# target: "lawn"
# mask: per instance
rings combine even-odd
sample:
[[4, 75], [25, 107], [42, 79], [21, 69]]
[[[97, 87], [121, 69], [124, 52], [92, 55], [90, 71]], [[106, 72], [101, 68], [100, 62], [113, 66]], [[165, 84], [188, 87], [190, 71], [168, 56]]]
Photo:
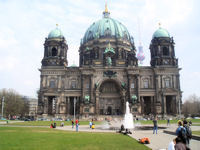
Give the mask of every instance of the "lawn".
[[[59, 125], [60, 127], [61, 122], [64, 122], [65, 127], [67, 125], [71, 125], [71, 121], [24, 121], [26, 122], [21, 122], [9, 123], [6, 125], [12, 125], [27, 126], [50, 126], [52, 122], [53, 123], [56, 123], [58, 127]], [[89, 127], [89, 121], [80, 121], [79, 124], [82, 125], [88, 125]], [[95, 121], [94, 120], [94, 124], [101, 124], [101, 122]]]
[[200, 131], [192, 131], [192, 134], [195, 135], [196, 135], [200, 136]]
[[125, 135], [114, 133], [99, 133], [89, 132], [91, 133], [83, 132], [77, 132], [63, 131], [54, 129], [44, 128], [36, 128], [14, 127], [0, 127], [0, 150], [149, 150], [149, 148], [139, 143], [131, 137]]
[[[58, 125], [56, 126], [60, 126], [61, 122], [64, 122], [65, 127], [67, 125], [71, 125], [71, 121], [30, 121], [20, 122], [10, 123], [10, 120], [9, 123], [6, 125], [14, 125], [29, 126], [50, 126], [50, 124], [55, 122]], [[148, 124], [153, 125], [153, 121], [151, 120], [141, 120], [133, 122], [136, 124], [148, 125], [150, 125]], [[193, 125], [197, 125], [200, 124], [200, 119], [191, 119], [191, 120], [193, 124]], [[89, 121], [79, 121], [80, 125], [89, 125]], [[167, 120], [158, 120], [158, 124], [167, 124]], [[177, 124], [178, 120], [170, 120], [170, 124]], [[94, 124], [99, 125], [103, 123], [102, 121], [94, 121]]]
[[[135, 123], [140, 123], [144, 125], [147, 124], [153, 124], [153, 121], [151, 120], [141, 120], [139, 121], [135, 121]], [[187, 121], [192, 121], [192, 123], [200, 123], [200, 119], [187, 119]], [[158, 124], [167, 124], [167, 120], [158, 120]], [[178, 120], [170, 120], [170, 124], [177, 124]]]

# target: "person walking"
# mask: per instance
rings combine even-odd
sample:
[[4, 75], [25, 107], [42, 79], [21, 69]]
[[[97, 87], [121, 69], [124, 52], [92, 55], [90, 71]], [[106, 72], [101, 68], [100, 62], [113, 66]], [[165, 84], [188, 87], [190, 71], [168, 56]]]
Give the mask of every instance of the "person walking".
[[89, 125], [91, 129], [92, 126], [92, 122], [90, 120]]
[[156, 132], [157, 135], [158, 125], [157, 117], [155, 117], [155, 119], [153, 121], [153, 126], [154, 124], [153, 130], [153, 134]]
[[186, 132], [186, 137], [187, 135], [186, 142], [186, 146], [189, 147], [191, 138], [192, 138], [192, 132], [190, 126], [188, 124], [187, 120], [184, 120], [183, 123], [183, 127], [185, 128]]
[[72, 119], [72, 130], [74, 127], [74, 121]]
[[186, 146], [186, 141], [187, 137], [186, 134], [186, 130], [183, 126], [183, 121], [179, 120], [178, 123], [178, 128], [176, 130], [176, 134], [179, 139], [181, 139], [182, 143], [184, 143]]
[[183, 143], [181, 138], [179, 137], [178, 136], [175, 140], [176, 143], [174, 147], [175, 149], [176, 150], [189, 150], [191, 149], [187, 149], [186, 145]]
[[168, 117], [167, 122], [167, 126], [170, 126], [170, 119]]
[[78, 132], [79, 124], [78, 118], [75, 122], [76, 124], [76, 132]]

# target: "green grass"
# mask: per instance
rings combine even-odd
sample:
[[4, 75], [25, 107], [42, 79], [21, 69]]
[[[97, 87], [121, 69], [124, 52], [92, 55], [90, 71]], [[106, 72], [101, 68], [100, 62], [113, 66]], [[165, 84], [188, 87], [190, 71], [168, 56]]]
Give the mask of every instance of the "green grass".
[[114, 133], [99, 133], [89, 132], [91, 133], [83, 132], [77, 132], [63, 131], [54, 129], [44, 128], [36, 128], [14, 127], [0, 127], [0, 150], [149, 150], [149, 148], [144, 145], [138, 143], [137, 141], [130, 137], [125, 135]]
[[[64, 122], [65, 127], [67, 125], [71, 125], [71, 121], [32, 121], [18, 122], [12, 123], [9, 121], [10, 122], [6, 125], [14, 125], [29, 126], [50, 126], [50, 124], [56, 122], [57, 126], [60, 126], [61, 122]], [[139, 120], [141, 121], [136, 121], [134, 122], [135, 124], [139, 123], [143, 125], [153, 125], [153, 121], [151, 120]], [[197, 125], [197, 127], [200, 123], [200, 119], [191, 119], [191, 120], [193, 124], [193, 125]], [[89, 125], [89, 121], [79, 121], [80, 125]], [[158, 124], [167, 124], [167, 120], [158, 120]], [[177, 124], [178, 120], [170, 120], [170, 124]], [[94, 124], [98, 125], [104, 123], [101, 121], [94, 121]], [[189, 119], [188, 121], [190, 121]], [[5, 120], [4, 122], [6, 122]]]
[[[56, 123], [58, 127], [59, 125], [60, 127], [61, 122], [64, 122], [64, 125], [71, 125], [71, 121], [24, 121], [26, 122], [21, 122], [9, 123], [6, 125], [14, 125], [29, 126], [50, 126], [51, 123]], [[82, 125], [88, 125], [89, 127], [89, 121], [80, 121], [79, 124]], [[102, 123], [97, 121], [95, 122], [93, 123], [95, 124], [100, 124]]]
[[[153, 124], [153, 121], [151, 120], [141, 120], [139, 121], [135, 121], [135, 123], [140, 123], [144, 125], [149, 124]], [[200, 123], [200, 119], [187, 119], [187, 121], [192, 121], [192, 123]], [[167, 124], [167, 120], [158, 120], [158, 124]], [[170, 120], [170, 124], [177, 124], [178, 120]]]
[[195, 135], [196, 135], [200, 136], [200, 131], [192, 131], [192, 134]]

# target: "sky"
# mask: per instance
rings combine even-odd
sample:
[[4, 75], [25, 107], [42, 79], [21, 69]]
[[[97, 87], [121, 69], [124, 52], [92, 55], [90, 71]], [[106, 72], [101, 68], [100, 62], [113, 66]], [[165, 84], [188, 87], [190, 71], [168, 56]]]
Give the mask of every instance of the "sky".
[[[44, 0], [0, 0], [0, 88], [12, 89], [16, 90], [19, 94], [34, 98], [38, 97], [36, 93], [40, 85], [40, 73], [38, 69], [41, 68], [41, 63], [44, 53], [44, 42], [50, 31], [56, 28], [56, 24], [58, 24], [64, 35], [68, 44], [68, 60], [69, 66], [75, 63], [77, 66], [79, 63], [79, 55], [78, 50], [80, 45], [80, 41], [83, 37], [88, 27], [94, 22], [102, 18], [102, 13], [105, 7], [105, 0]], [[161, 22], [161, 27], [167, 29], [175, 42], [175, 54], [179, 61], [181, 89], [183, 92], [182, 97], [183, 101], [193, 94], [200, 96], [200, 89], [198, 85], [200, 82], [200, 50], [199, 46], [200, 42], [200, 1], [198, 0], [113, 0], [107, 0], [108, 9], [111, 13], [111, 17], [119, 21], [126, 26], [129, 32], [134, 38], [135, 46], [138, 47], [140, 42], [142, 43], [145, 56], [146, 57], [143, 64], [145, 66], [150, 66], [150, 53], [149, 46], [153, 34], [158, 28], [158, 23]]]

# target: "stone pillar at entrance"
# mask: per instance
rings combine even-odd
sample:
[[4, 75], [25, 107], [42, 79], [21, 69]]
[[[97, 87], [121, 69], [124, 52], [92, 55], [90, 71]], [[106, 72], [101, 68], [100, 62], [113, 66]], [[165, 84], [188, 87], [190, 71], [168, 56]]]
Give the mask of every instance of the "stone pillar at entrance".
[[48, 98], [46, 97], [44, 97], [44, 114], [48, 114]]
[[55, 103], [56, 107], [55, 112], [57, 115], [59, 112], [59, 100], [57, 96], [55, 99]]
[[70, 97], [67, 97], [67, 113], [69, 116], [70, 112]]
[[99, 115], [99, 91], [96, 91], [96, 113], [95, 111], [96, 115]]
[[141, 114], [144, 114], [144, 99], [142, 95], [140, 98], [141, 111]]
[[151, 105], [151, 112], [153, 115], [155, 111], [153, 110], [155, 110], [154, 97], [152, 96], [150, 97]]
[[164, 106], [164, 116], [166, 113], [166, 96], [163, 95], [164, 101], [163, 100], [164, 104], [163, 103]]

